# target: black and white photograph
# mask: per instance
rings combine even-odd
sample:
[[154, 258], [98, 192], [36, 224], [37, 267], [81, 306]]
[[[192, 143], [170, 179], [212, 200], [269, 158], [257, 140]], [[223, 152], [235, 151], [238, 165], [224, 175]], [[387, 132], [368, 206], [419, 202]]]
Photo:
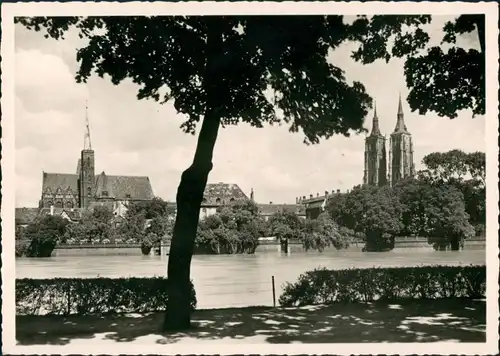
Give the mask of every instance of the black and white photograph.
[[45, 2], [2, 5], [2, 155], [1, 159], [2, 281], [2, 351], [11, 354], [227, 354], [250, 353], [287, 354], [498, 354], [498, 45], [498, 7], [496, 3], [396, 2], [247, 2], [206, 2], [165, 3]]

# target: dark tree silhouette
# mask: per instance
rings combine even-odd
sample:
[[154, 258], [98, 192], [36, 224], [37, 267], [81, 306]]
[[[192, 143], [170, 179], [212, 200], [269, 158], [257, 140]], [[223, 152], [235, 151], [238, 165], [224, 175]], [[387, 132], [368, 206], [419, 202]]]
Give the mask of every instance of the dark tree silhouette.
[[[370, 19], [363, 17], [356, 20], [353, 25], [357, 30], [352, 33], [352, 38], [361, 42], [360, 48], [353, 54], [353, 58], [364, 63], [371, 63], [378, 59], [389, 61], [391, 57], [405, 58], [404, 70], [407, 86], [410, 90], [407, 100], [412, 111], [418, 110], [421, 115], [431, 111], [441, 116], [455, 118], [460, 110], [471, 109], [474, 115], [485, 115], [485, 14], [460, 15], [453, 21], [446, 23], [443, 29], [445, 33], [440, 46], [434, 46], [423, 50], [429, 40], [428, 34], [419, 25], [407, 30], [403, 30], [404, 21], [398, 16], [374, 16]], [[456, 46], [457, 35], [470, 34], [476, 32], [480, 50], [463, 48]], [[422, 24], [430, 22], [430, 16], [420, 18]], [[393, 47], [389, 45], [394, 38]]]
[[[181, 128], [188, 133], [194, 133], [197, 125], [201, 123], [196, 150], [192, 164], [183, 172], [176, 196], [177, 214], [171, 245], [168, 267], [168, 277], [171, 285], [164, 329], [182, 329], [190, 326], [190, 267], [203, 193], [212, 164], [213, 151], [220, 126], [245, 122], [257, 127], [269, 124], [287, 123], [291, 132], [302, 131], [305, 143], [318, 143], [321, 138], [328, 138], [335, 134], [349, 135], [351, 131], [360, 132], [371, 101], [360, 82], [347, 83], [342, 69], [327, 61], [329, 51], [348, 41], [361, 41], [364, 49], [376, 49], [383, 44], [384, 36], [376, 34], [375, 41], [366, 41], [368, 32], [375, 33], [374, 23], [387, 23], [393, 33], [401, 34], [403, 25], [417, 26], [430, 22], [430, 16], [375, 16], [373, 21], [361, 20], [351, 25], [346, 23], [343, 16], [287, 16], [165, 17], [97, 17], [17, 18], [16, 22], [36, 31], [44, 31], [46, 37], [61, 39], [70, 28], [76, 28], [80, 36], [88, 39], [88, 44], [76, 52], [80, 67], [76, 76], [78, 82], [86, 81], [93, 72], [101, 77], [108, 76], [115, 85], [128, 77], [139, 86], [138, 99], [150, 98], [163, 103], [172, 99], [176, 110], [187, 117]], [[410, 48], [412, 53], [425, 46], [428, 36], [420, 30], [413, 35], [402, 35], [401, 43]]]

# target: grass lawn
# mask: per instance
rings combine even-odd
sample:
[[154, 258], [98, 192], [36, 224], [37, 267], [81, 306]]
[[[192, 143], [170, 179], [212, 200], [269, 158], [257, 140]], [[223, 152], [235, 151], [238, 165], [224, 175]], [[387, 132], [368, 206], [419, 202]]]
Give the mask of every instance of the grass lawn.
[[486, 300], [454, 299], [424, 300], [404, 301], [396, 303], [342, 304], [296, 308], [281, 308], [257, 307], [199, 310], [194, 313], [192, 330], [182, 333], [165, 334], [160, 331], [163, 313], [152, 313], [147, 315], [81, 316], [16, 316], [16, 338], [19, 345], [54, 345], [128, 342], [141, 344], [196, 343], [210, 342], [231, 343], [348, 343], [371, 342], [427, 342], [446, 341], [469, 342], [485, 342], [486, 322]]

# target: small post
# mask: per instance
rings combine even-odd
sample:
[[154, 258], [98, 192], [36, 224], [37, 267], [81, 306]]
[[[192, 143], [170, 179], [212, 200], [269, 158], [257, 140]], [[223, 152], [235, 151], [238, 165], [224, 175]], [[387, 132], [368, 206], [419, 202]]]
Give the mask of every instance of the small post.
[[276, 302], [275, 285], [275, 280], [273, 275], [272, 278], [272, 287], [273, 303], [273, 307], [276, 307]]

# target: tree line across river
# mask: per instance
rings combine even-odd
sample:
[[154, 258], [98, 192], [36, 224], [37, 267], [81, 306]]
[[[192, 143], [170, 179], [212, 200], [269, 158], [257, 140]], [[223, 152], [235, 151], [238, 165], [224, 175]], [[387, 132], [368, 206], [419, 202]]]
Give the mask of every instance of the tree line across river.
[[[465, 238], [485, 234], [485, 156], [482, 152], [468, 153], [456, 150], [443, 153], [432, 153], [423, 158], [425, 168], [414, 178], [399, 182], [393, 187], [356, 186], [349, 192], [328, 200], [324, 210], [317, 219], [303, 219], [293, 213], [278, 212], [267, 220], [260, 216], [257, 205], [252, 201], [243, 201], [220, 207], [215, 214], [204, 218], [198, 224], [195, 248], [196, 254], [225, 254], [254, 253], [261, 237], [274, 236], [280, 241], [298, 240], [306, 250], [312, 249], [320, 251], [330, 246], [340, 249], [346, 248], [355, 241], [365, 241], [364, 251], [385, 251], [393, 249], [396, 236], [425, 236], [436, 250], [448, 249], [457, 250], [463, 246]], [[22, 236], [16, 236], [16, 256], [49, 257], [58, 243], [65, 244], [85, 243], [139, 244], [143, 253], [148, 254], [163, 241], [168, 243], [175, 221], [175, 209], [159, 197], [150, 201], [131, 204], [125, 216], [117, 222], [111, 211], [102, 206], [84, 213], [77, 223], [71, 223], [59, 216], [47, 216], [37, 219], [24, 230]]]

